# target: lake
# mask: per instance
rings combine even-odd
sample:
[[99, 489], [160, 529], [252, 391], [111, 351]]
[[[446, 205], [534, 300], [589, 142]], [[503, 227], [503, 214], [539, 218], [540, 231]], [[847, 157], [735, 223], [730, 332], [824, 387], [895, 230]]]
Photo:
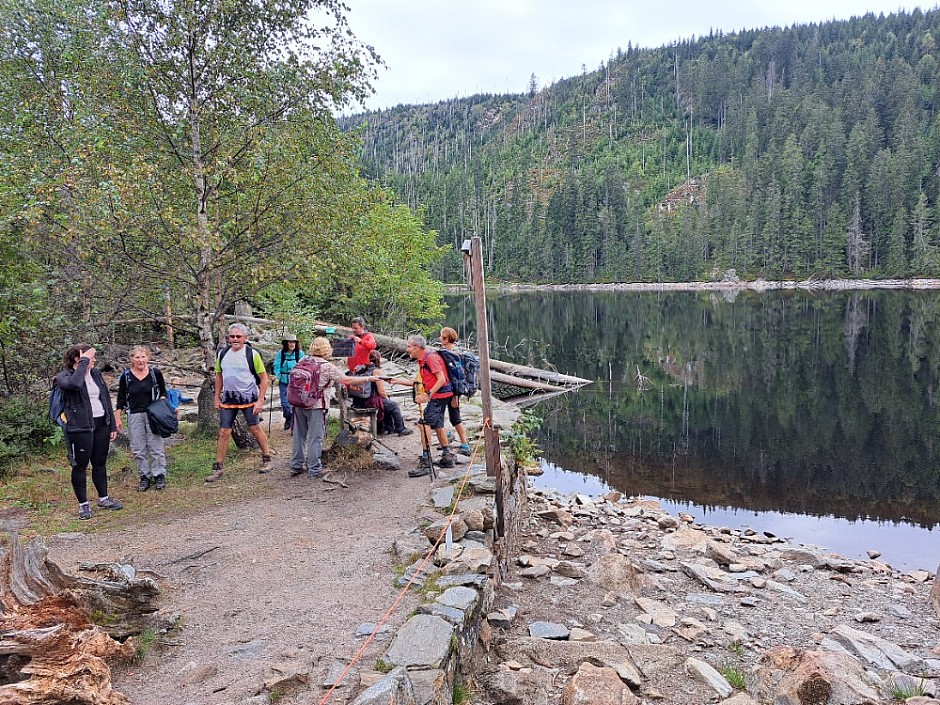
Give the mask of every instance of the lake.
[[[543, 422], [537, 434], [545, 473], [535, 485], [594, 494], [616, 489], [628, 494], [659, 498], [670, 511], [686, 511], [703, 523], [768, 532], [799, 542], [825, 547], [849, 557], [866, 558], [866, 550], [877, 550], [894, 568], [936, 570], [940, 556], [936, 546], [940, 504], [940, 291], [874, 291], [824, 292], [784, 291], [780, 292], [534, 292], [488, 295], [488, 321], [493, 357], [557, 370], [598, 381], [579, 391], [546, 400], [531, 409]], [[473, 340], [475, 317], [470, 296], [449, 297], [448, 323]]]

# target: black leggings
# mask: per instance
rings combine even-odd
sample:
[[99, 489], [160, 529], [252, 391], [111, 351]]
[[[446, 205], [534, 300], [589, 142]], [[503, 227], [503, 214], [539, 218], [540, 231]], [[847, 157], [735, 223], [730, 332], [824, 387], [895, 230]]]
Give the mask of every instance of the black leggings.
[[92, 481], [100, 498], [108, 495], [106, 462], [110, 444], [110, 428], [105, 417], [94, 418], [94, 431], [66, 432], [66, 440], [71, 467], [71, 481], [74, 492], [79, 503], [87, 503], [86, 470], [90, 461], [92, 469]]

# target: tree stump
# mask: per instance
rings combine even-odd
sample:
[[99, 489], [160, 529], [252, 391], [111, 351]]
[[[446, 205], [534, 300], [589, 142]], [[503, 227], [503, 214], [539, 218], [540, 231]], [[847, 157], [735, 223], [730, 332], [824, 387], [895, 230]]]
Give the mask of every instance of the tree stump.
[[[112, 689], [108, 659], [132, 657], [135, 649], [130, 641], [119, 641], [150, 627], [163, 627], [154, 618], [155, 608], [152, 603], [159, 590], [152, 579], [140, 576], [131, 565], [105, 564], [82, 568], [98, 573], [102, 578], [75, 577], [67, 574], [47, 557], [47, 549], [42, 538], [36, 537], [24, 546], [14, 531], [8, 546], [0, 546], [0, 705], [48, 705], [66, 703], [77, 705], [127, 705], [127, 698]], [[108, 623], [107, 628], [92, 623], [93, 616]]]

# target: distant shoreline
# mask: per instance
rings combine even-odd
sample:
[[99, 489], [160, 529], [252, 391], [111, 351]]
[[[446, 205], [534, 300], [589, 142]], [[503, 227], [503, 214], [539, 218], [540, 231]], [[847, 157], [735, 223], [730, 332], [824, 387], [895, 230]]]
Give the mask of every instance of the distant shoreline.
[[[803, 290], [826, 291], [888, 289], [930, 290], [940, 289], [940, 279], [884, 279], [779, 281], [758, 279], [753, 281], [681, 282], [651, 282], [592, 284], [513, 284], [503, 283], [487, 285], [488, 290], [500, 292], [549, 291], [753, 291], [758, 292], [778, 290]], [[468, 286], [451, 284], [445, 286], [447, 293], [458, 293], [467, 291]]]

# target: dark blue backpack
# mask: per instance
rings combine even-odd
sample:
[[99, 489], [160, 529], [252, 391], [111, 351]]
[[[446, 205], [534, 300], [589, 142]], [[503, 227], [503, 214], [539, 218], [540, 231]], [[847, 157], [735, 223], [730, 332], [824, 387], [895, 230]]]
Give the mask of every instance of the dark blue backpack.
[[479, 389], [479, 365], [478, 358], [471, 352], [458, 353], [443, 349], [437, 351], [445, 363], [452, 391], [456, 395], [470, 398]]
[[61, 389], [54, 380], [49, 398], [49, 420], [51, 424], [57, 425], [64, 429], [66, 426], [66, 418], [65, 411], [66, 407]]

